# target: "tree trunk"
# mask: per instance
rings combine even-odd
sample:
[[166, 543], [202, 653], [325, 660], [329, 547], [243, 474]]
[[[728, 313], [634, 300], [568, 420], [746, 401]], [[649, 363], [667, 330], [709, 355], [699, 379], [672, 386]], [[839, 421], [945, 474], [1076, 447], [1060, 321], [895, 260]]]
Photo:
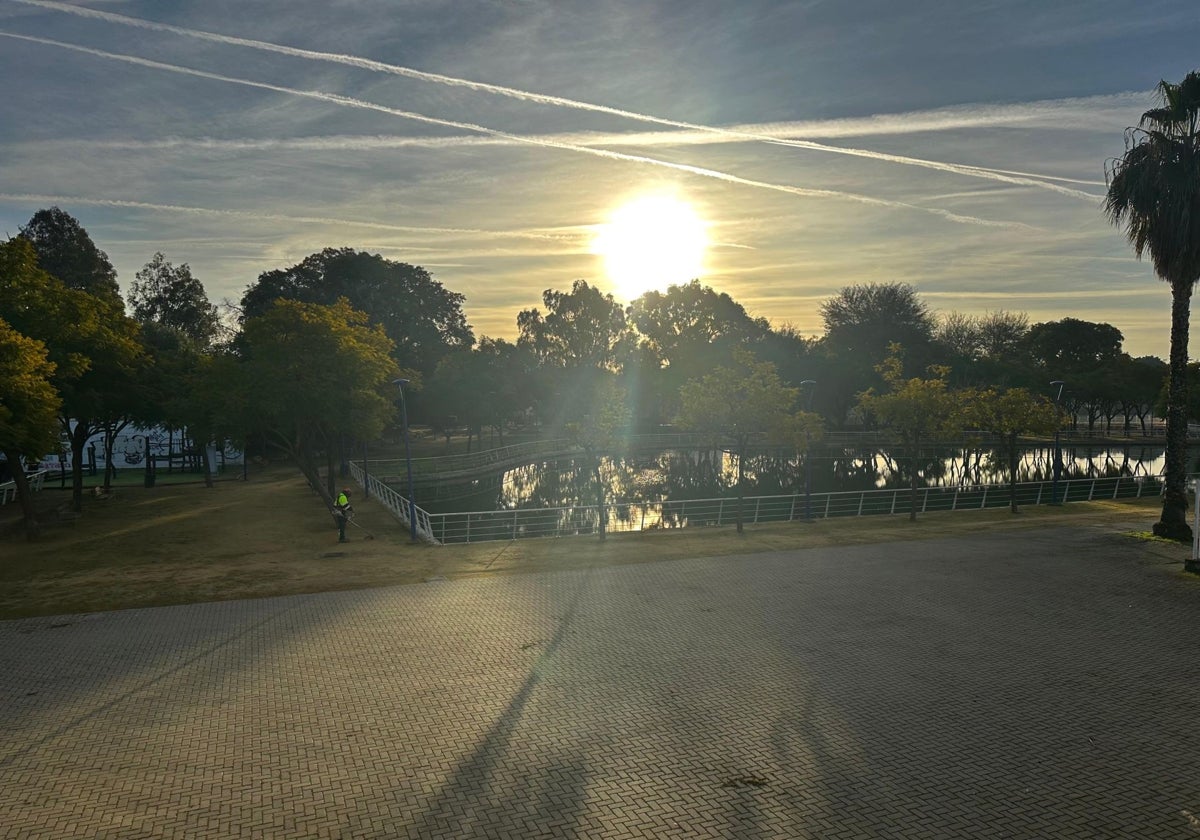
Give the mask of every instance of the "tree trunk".
[[335, 456], [331, 445], [327, 445], [325, 449], [326, 454], [327, 482], [327, 489], [330, 497], [337, 498], [337, 479], [335, 471]]
[[743, 479], [746, 444], [743, 440], [738, 440], [738, 460], [736, 486], [736, 532], [740, 535], [744, 533], [743, 503]]
[[113, 451], [115, 440], [115, 433], [109, 428], [105, 428], [105, 433], [103, 441], [103, 445], [106, 461], [103, 480], [103, 490], [106, 495], [111, 489], [112, 480], [115, 476], [115, 467], [113, 463]]
[[1187, 521], [1188, 500], [1186, 483], [1187, 465], [1187, 375], [1189, 312], [1192, 283], [1185, 281], [1176, 281], [1171, 283], [1172, 293], [1172, 319], [1171, 323], [1165, 469], [1165, 484], [1160, 521], [1153, 526], [1153, 532], [1156, 536], [1183, 541], [1192, 540], [1192, 530]]
[[208, 447], [205, 443], [200, 449], [201, 459], [201, 466], [203, 471], [205, 488], [210, 488], [214, 487], [213, 477], [212, 477], [214, 465], [209, 462], [208, 453]]
[[919, 445], [920, 436], [918, 433], [913, 439], [910, 460], [910, 469], [911, 473], [910, 480], [910, 521], [916, 522], [917, 516], [917, 484]]
[[1007, 440], [1008, 450], [1008, 454], [1010, 505], [1011, 513], [1015, 514], [1019, 512], [1017, 500], [1017, 468], [1018, 464], [1017, 453], [1017, 436], [1014, 432]]
[[596, 487], [597, 496], [599, 539], [603, 542], [606, 538], [606, 516], [605, 493], [600, 470], [600, 460], [597, 454], [591, 453], [590, 457], [592, 469]]
[[32, 540], [36, 539], [40, 533], [40, 528], [36, 515], [36, 510], [33, 502], [32, 493], [25, 475], [22, 453], [14, 449], [5, 449], [4, 453], [10, 466], [16, 488], [17, 498], [24, 516], [24, 523], [27, 539]]
[[72, 505], [74, 512], [82, 513], [83, 479], [83, 449], [90, 434], [86, 421], [77, 421], [75, 428], [70, 431], [70, 440], [72, 452]]

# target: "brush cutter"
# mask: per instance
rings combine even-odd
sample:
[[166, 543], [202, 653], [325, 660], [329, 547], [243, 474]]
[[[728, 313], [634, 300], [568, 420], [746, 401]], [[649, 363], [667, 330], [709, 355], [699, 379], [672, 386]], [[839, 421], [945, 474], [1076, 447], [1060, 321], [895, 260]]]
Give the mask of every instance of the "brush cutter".
[[363, 526], [356, 522], [352, 511], [347, 518], [348, 523], [364, 531], [366, 535], [366, 539], [371, 540], [375, 540], [375, 535]]

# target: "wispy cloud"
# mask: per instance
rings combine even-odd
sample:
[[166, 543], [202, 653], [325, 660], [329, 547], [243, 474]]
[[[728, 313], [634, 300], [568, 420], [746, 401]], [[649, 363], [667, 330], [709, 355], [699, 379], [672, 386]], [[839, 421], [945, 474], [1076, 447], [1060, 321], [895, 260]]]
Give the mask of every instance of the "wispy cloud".
[[[380, 151], [408, 148], [448, 148], [497, 145], [516, 146], [531, 142], [593, 147], [630, 146], [657, 146], [676, 147], [744, 142], [740, 137], [700, 132], [577, 132], [536, 135], [523, 135], [523, 142], [506, 137], [464, 135], [442, 136], [335, 135], [289, 138], [251, 138], [171, 137], [154, 140], [82, 140], [40, 141], [37, 146], [86, 147], [90, 149], [148, 150], [205, 150], [221, 152], [268, 151]], [[1044, 181], [1103, 187], [1105, 181], [942, 162], [930, 168], [979, 177], [995, 174], [1014, 176], [1013, 183], [1054, 189]], [[745, 126], [760, 132], [771, 132], [782, 140], [804, 132], [807, 123], [777, 123], [769, 126]], [[886, 161], [912, 162], [919, 159], [848, 149], [842, 151]], [[1065, 194], [1093, 199], [1101, 196], [1081, 191], [1067, 190]]]
[[494, 230], [463, 228], [408, 226], [369, 221], [327, 217], [290, 215], [228, 209], [220, 209], [174, 204], [166, 204], [129, 200], [76, 196], [23, 193], [0, 193], [0, 201], [67, 205], [104, 206], [208, 216], [259, 219], [326, 226], [334, 225], [400, 232], [456, 236], [466, 236], [503, 239], [512, 238], [552, 241], [564, 241], [572, 238], [572, 234], [524, 230]]
[[956, 213], [940, 208], [933, 208], [843, 191], [808, 188], [749, 179], [717, 170], [642, 156], [513, 134], [475, 124], [443, 119], [382, 105], [364, 100], [320, 91], [298, 89], [209, 72], [120, 53], [116, 53], [45, 38], [0, 31], [0, 36], [59, 48], [154, 69], [276, 92], [353, 108], [368, 110], [412, 120], [504, 138], [529, 145], [575, 152], [613, 160], [656, 166], [744, 186], [813, 198], [833, 198], [886, 208], [911, 210], [938, 216], [952, 222], [990, 227], [1032, 229], [1029, 225], [1017, 222], [992, 220]]
[[[813, 141], [687, 122], [578, 100], [424, 71], [356, 56], [312, 50], [183, 27], [47, 0], [10, 0], [17, 3], [146, 30], [168, 33], [230, 46], [244, 47], [302, 59], [338, 64], [511, 98], [526, 102], [592, 112], [745, 142], [764, 142], [808, 150], [858, 157], [1047, 190], [1077, 199], [1094, 200], [1095, 194], [1062, 186], [1034, 175], [884, 153], [866, 149], [833, 146]], [[563, 148], [588, 148], [579, 144], [545, 140], [539, 144]], [[990, 119], [1016, 119], [1020, 111], [1009, 110], [991, 115]], [[891, 125], [894, 132], [904, 122], [893, 120], [875, 126]], [[950, 213], [947, 218], [957, 221], [967, 221], [969, 217], [958, 218]], [[517, 142], [540, 143], [532, 137]], [[496, 131], [493, 136], [514, 138]], [[925, 125], [937, 124], [926, 116]], [[476, 126], [469, 130], [484, 130]]]

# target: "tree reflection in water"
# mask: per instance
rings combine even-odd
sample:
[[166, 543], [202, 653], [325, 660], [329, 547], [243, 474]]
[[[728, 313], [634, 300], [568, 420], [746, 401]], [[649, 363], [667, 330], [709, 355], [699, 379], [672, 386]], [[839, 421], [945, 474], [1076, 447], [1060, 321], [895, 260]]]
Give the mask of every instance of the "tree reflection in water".
[[[621, 504], [734, 497], [736, 479], [736, 455], [719, 449], [670, 450], [653, 455], [603, 457], [600, 470], [615, 519], [626, 520], [630, 514]], [[533, 463], [458, 486], [442, 486], [437, 494], [417, 492], [417, 502], [432, 512], [506, 510], [591, 505], [596, 495], [586, 460], [581, 457]], [[825, 447], [813, 450], [812, 493], [907, 488], [909, 459], [894, 450]], [[1159, 476], [1163, 466], [1162, 446], [1102, 447], [1063, 447], [1063, 480], [1125, 476]], [[989, 447], [929, 450], [919, 469], [919, 487], [962, 487], [1001, 483], [1006, 480], [1003, 464]], [[746, 496], [788, 495], [804, 493], [804, 462], [795, 452], [761, 451], [748, 457], [745, 472]], [[1018, 463], [1018, 482], [1050, 480], [1053, 470], [1053, 446], [1028, 447]]]

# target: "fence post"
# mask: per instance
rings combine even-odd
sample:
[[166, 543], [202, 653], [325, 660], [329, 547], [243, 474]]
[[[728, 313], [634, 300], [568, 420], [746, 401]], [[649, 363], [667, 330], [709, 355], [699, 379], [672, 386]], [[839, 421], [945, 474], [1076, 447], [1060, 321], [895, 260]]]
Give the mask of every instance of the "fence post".
[[930, 488], [926, 487], [925, 492], [923, 499], [921, 512], [924, 513], [927, 511], [927, 506]]
[[1044, 482], [1039, 482], [1038, 487], [1038, 492], [1036, 500], [1034, 504], [1039, 506], [1041, 503], [1041, 499], [1044, 487]]
[[1092, 501], [1094, 497], [1096, 485], [1096, 479], [1093, 477], [1091, 485], [1089, 489], [1088, 501]]
[[957, 500], [959, 495], [960, 487], [956, 484], [954, 495], [952, 502], [952, 511], [957, 511]]
[[754, 516], [754, 520], [752, 524], [758, 524], [758, 521], [761, 503], [761, 497], [756, 499], [756, 503]]
[[822, 518], [829, 519], [829, 510], [832, 498], [832, 493], [826, 495], [826, 503], [824, 517]]
[[1121, 480], [1121, 476], [1118, 476], [1114, 485], [1114, 489], [1112, 498], [1117, 500]]
[[862, 517], [862, 512], [865, 500], [865, 491], [860, 491], [860, 503], [859, 503], [857, 515]]
[[719, 505], [717, 521], [716, 525], [721, 526], [723, 518], [723, 513], [724, 499], [721, 499]]
[[514, 541], [517, 537], [517, 532], [518, 512], [515, 508], [513, 512], [512, 529], [512, 538]]
[[983, 496], [981, 502], [980, 509], [984, 509], [986, 505], [987, 494], [988, 490], [988, 485], [983, 485], [984, 489]]
[[471, 515], [468, 511], [466, 518], [466, 541], [469, 545], [470, 541], [471, 519]]

